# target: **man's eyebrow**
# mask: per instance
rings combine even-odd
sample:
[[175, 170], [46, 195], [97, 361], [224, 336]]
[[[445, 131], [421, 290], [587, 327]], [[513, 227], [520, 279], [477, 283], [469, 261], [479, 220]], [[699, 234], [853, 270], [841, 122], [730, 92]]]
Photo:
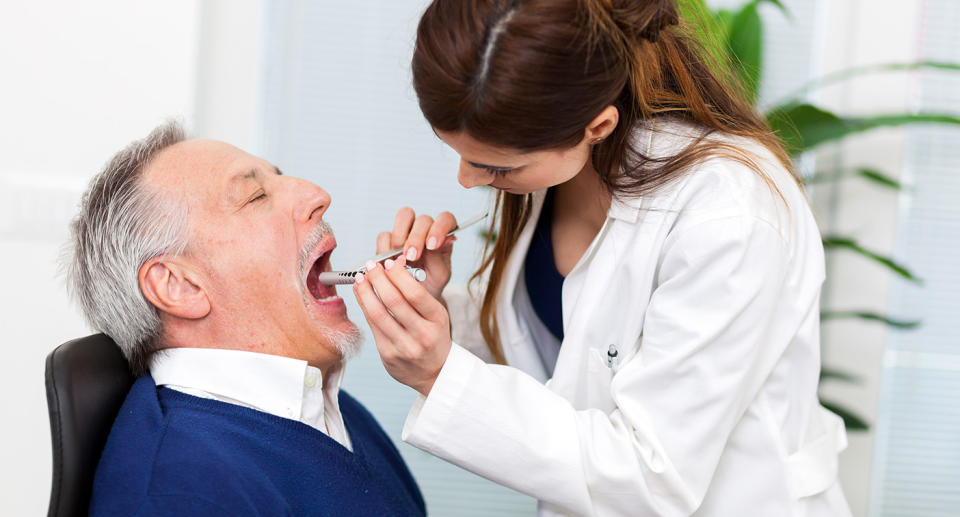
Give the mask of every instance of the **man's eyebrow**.
[[[236, 182], [248, 180], [256, 180], [260, 178], [260, 173], [258, 169], [250, 169], [250, 170], [236, 174], [231, 178], [231, 182]], [[274, 166], [273, 168], [274, 172], [278, 175], [283, 175], [282, 171], [278, 167]]]
[[503, 169], [507, 170], [512, 169], [515, 167], [487, 165], [470, 161], [467, 161], [467, 163], [476, 168], [489, 169]]
[[254, 180], [258, 179], [259, 175], [259, 171], [255, 169], [252, 169], [247, 171], [239, 173], [233, 176], [230, 181], [233, 182], [238, 182], [248, 180]]

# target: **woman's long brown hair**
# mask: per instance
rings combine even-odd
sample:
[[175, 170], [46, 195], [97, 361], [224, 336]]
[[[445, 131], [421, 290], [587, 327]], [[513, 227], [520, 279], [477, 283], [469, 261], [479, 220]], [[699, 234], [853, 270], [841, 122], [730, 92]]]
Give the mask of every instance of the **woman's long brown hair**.
[[[584, 139], [586, 126], [607, 106], [616, 106], [620, 119], [615, 131], [592, 149], [591, 162], [611, 195], [645, 195], [683, 174], [690, 166], [712, 156], [725, 155], [746, 163], [772, 185], [747, 152], [707, 136], [715, 132], [749, 138], [767, 148], [789, 170], [793, 170], [787, 153], [761, 117], [750, 107], [726, 63], [716, 63], [681, 21], [675, 0], [434, 0], [420, 21], [412, 64], [414, 85], [422, 112], [436, 130], [465, 133], [479, 141], [524, 152], [574, 147]], [[472, 281], [490, 269], [480, 314], [481, 332], [496, 361], [505, 364], [495, 306], [508, 257], [532, 210], [532, 196], [499, 192], [483, 260]], [[680, 153], [665, 157], [645, 156], [632, 137], [643, 123], [664, 117], [689, 121], [704, 131]]]

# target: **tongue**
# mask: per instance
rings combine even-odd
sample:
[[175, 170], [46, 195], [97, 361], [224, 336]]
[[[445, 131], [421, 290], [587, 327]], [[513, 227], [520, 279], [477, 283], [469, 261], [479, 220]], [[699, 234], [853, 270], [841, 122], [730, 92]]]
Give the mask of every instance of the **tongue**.
[[318, 259], [313, 265], [307, 277], [307, 286], [308, 290], [313, 297], [317, 299], [325, 298], [332, 295], [332, 289], [319, 283], [317, 280], [318, 274], [321, 272], [323, 259]]

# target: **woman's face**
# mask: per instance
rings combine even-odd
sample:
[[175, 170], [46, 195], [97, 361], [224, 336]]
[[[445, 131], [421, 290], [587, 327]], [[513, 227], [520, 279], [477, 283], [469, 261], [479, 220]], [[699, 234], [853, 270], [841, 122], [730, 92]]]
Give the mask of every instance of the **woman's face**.
[[458, 180], [466, 189], [484, 185], [515, 194], [524, 194], [561, 184], [571, 179], [588, 167], [591, 147], [590, 143], [586, 137], [577, 145], [569, 149], [528, 152], [521, 152], [514, 149], [493, 146], [480, 142], [464, 132], [454, 132], [436, 131], [437, 135], [448, 145], [460, 155], [461, 159], [458, 173]]

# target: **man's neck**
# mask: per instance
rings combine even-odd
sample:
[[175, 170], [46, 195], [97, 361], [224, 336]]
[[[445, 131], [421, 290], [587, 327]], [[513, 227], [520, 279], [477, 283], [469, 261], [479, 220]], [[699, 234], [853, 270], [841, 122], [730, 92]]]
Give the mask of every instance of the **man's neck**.
[[285, 346], [281, 344], [245, 339], [241, 337], [217, 332], [211, 332], [199, 325], [192, 328], [172, 324], [165, 326], [165, 335], [160, 341], [158, 349], [167, 348], [196, 348], [237, 350], [286, 357], [306, 361], [308, 365], [312, 366], [320, 370], [324, 384], [337, 372], [343, 368], [343, 359], [337, 355], [331, 354], [313, 354], [309, 356], [303, 351], [316, 351], [323, 348], [319, 345], [309, 346]]

